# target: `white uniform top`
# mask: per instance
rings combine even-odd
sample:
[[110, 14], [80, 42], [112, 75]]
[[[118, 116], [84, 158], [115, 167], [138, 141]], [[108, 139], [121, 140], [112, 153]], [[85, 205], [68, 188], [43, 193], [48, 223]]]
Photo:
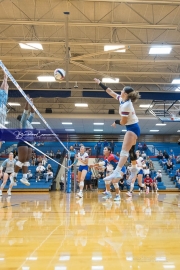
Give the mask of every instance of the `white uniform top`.
[[[85, 161], [89, 156], [86, 152], [83, 154], [78, 153], [77, 157], [80, 158], [81, 158], [82, 161]], [[79, 160], [78, 159], [78, 164], [82, 166], [86, 166], [84, 163]], [[87, 163], [87, 165], [88, 165], [88, 164]]]
[[119, 100], [120, 105], [119, 108], [119, 112], [120, 116], [123, 116], [128, 118], [126, 125], [131, 125], [137, 123], [138, 123], [138, 119], [135, 113], [133, 105], [130, 99], [124, 102], [121, 97], [120, 95], [117, 95], [116, 99]]
[[143, 167], [142, 162], [143, 161], [145, 160], [141, 157], [139, 157], [136, 161], [138, 168], [139, 166], [142, 170]]

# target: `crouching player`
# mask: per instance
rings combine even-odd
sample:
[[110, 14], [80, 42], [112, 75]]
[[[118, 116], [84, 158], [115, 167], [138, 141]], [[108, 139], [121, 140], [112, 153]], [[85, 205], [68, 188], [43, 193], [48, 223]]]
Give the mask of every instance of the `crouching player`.
[[149, 192], [150, 187], [152, 191], [153, 189], [153, 182], [152, 177], [151, 179], [149, 175], [146, 175], [146, 179], [145, 177], [144, 182], [146, 193], [147, 195]]

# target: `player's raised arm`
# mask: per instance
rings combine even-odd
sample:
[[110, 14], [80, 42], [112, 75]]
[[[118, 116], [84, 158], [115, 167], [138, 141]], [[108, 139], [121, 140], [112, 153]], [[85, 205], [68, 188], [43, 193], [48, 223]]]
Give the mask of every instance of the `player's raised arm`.
[[111, 96], [116, 99], [117, 99], [118, 94], [116, 93], [108, 87], [103, 84], [102, 83], [99, 79], [95, 78], [94, 77], [94, 81], [104, 90]]

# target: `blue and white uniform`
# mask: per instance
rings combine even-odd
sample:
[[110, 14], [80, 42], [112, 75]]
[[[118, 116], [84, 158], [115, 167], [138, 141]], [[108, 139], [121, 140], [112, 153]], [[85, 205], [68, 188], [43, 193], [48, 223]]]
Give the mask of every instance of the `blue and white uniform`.
[[[20, 128], [23, 129], [33, 129], [33, 127], [31, 123], [32, 123], [34, 117], [34, 113], [30, 113], [30, 115], [28, 114], [29, 112], [28, 110], [24, 110], [21, 118], [20, 124]], [[23, 140], [24, 140], [32, 144], [34, 138], [33, 137], [28, 135], [27, 137], [23, 137]], [[21, 141], [18, 143], [18, 147], [23, 146], [27, 146], [29, 148], [31, 147], [24, 142], [24, 141]]]
[[10, 175], [10, 174], [14, 172], [14, 168], [16, 161], [15, 159], [11, 160], [9, 158], [5, 160], [4, 160], [1, 166], [1, 169], [5, 168], [5, 172]]
[[1, 123], [4, 127], [5, 123], [7, 114], [7, 110], [6, 106], [8, 98], [8, 95], [5, 90], [1, 89], [0, 90], [0, 125]]
[[140, 128], [138, 124], [138, 119], [135, 113], [133, 105], [131, 100], [130, 99], [124, 102], [121, 97], [120, 95], [117, 95], [116, 99], [119, 100], [120, 105], [119, 108], [119, 112], [120, 116], [127, 117], [128, 119], [127, 118], [126, 129], [127, 131], [131, 131], [135, 133], [137, 136], [138, 138], [140, 135]]
[[[115, 155], [111, 153], [108, 157], [104, 157], [104, 161], [100, 163], [102, 164], [101, 165], [105, 166], [107, 169], [107, 173], [111, 172], [116, 169], [117, 166], [119, 161], [119, 157], [118, 157]], [[126, 168], [124, 165], [121, 170], [121, 171], [124, 175], [126, 172]]]
[[141, 157], [140, 157], [136, 160], [137, 166], [139, 170], [137, 174], [139, 174], [143, 175], [143, 170], [142, 161], [143, 161], [145, 160]]
[[[78, 157], [78, 164], [80, 165], [78, 171], [82, 172], [84, 170], [88, 171], [88, 165], [86, 165], [82, 162], [81, 161], [82, 160], [83, 161], [87, 160], [89, 157], [89, 155], [85, 152], [84, 154], [78, 153], [77, 157]], [[80, 160], [79, 161], [79, 158], [82, 159]]]

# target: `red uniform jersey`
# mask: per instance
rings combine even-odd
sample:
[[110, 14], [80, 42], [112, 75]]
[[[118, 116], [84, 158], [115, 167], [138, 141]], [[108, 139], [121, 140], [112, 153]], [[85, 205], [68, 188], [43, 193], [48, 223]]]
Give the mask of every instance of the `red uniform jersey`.
[[144, 184], [145, 184], [149, 185], [153, 183], [153, 182], [152, 178], [148, 177], [150, 178], [145, 178], [144, 180]]

